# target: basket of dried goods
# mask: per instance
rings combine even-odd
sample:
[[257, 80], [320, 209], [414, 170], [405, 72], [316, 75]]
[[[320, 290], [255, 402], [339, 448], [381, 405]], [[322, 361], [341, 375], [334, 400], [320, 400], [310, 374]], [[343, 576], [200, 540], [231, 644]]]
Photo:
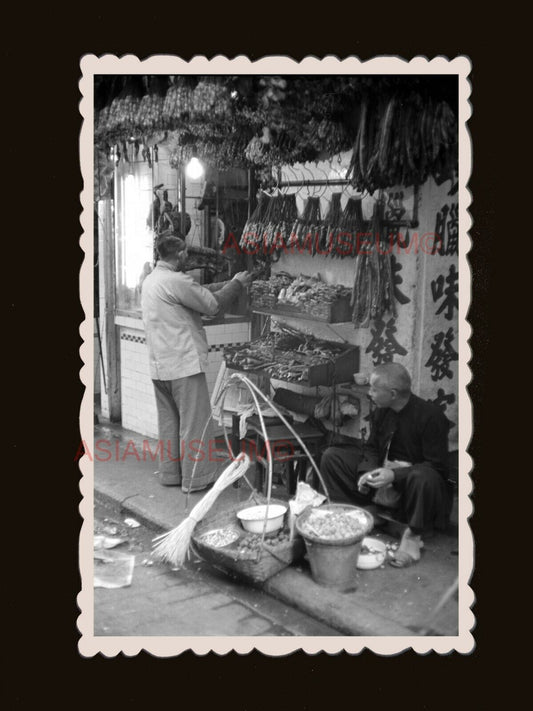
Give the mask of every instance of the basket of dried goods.
[[[227, 509], [208, 515], [196, 526], [192, 539], [192, 546], [197, 555], [217, 568], [252, 582], [263, 582], [302, 557], [305, 547], [302, 538], [298, 536], [291, 540], [285, 515], [282, 527], [263, 536], [261, 532], [254, 533], [246, 530], [241, 524], [238, 517], [239, 513], [250, 507], [250, 502], [240, 502]], [[258, 502], [266, 507], [266, 498], [254, 494], [254, 502]], [[282, 502], [271, 499], [270, 504], [272, 508], [279, 506], [286, 509]]]
[[[273, 463], [271, 449], [258, 396], [272, 408], [295, 437], [307, 456], [325, 491], [326, 488], [319, 470], [304, 442], [276, 406], [259, 388], [241, 373], [233, 373], [223, 391], [221, 407], [223, 412], [225, 398], [232, 381], [237, 381], [247, 387], [254, 402], [261, 424], [267, 452], [267, 492], [266, 497], [254, 490], [245, 475], [251, 460], [245, 453], [235, 458], [225, 426], [224, 432], [227, 448], [232, 460], [204, 497], [198, 502], [189, 515], [181, 524], [171, 531], [156, 537], [155, 556], [179, 568], [183, 565], [190, 549], [194, 551], [203, 559], [224, 571], [254, 582], [262, 582], [300, 558], [306, 548], [300, 536], [290, 535], [287, 517], [287, 506], [282, 502], [271, 499]], [[240, 501], [222, 509], [212, 509], [214, 502], [222, 491], [241, 477], [250, 485], [252, 493], [247, 502]], [[208, 420], [202, 435], [202, 441], [208, 425]], [[196, 467], [196, 462], [193, 471], [193, 479]]]
[[[249, 500], [235, 504], [231, 508], [208, 515], [196, 527], [192, 540], [193, 548], [198, 555], [220, 569], [253, 582], [262, 582], [301, 559], [305, 550], [304, 540], [294, 531], [291, 537], [286, 503], [271, 498], [273, 464], [270, 443], [261, 410], [259, 400], [263, 400], [278, 416], [296, 438], [309, 460], [323, 488], [327, 492], [322, 476], [305, 443], [275, 404], [253, 383], [241, 373], [234, 373], [230, 379], [243, 384], [249, 389], [261, 422], [267, 455], [267, 492], [266, 497], [253, 490]], [[229, 526], [240, 532], [239, 538], [226, 546], [215, 548], [207, 543], [204, 536], [212, 530]], [[224, 430], [227, 446], [231, 449], [229, 438]]]

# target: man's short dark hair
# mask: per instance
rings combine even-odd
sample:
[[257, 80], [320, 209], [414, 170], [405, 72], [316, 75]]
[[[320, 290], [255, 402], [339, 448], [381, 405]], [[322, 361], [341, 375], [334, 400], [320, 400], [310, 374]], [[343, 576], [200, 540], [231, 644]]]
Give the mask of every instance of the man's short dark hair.
[[178, 257], [179, 253], [185, 249], [186, 245], [184, 240], [178, 237], [171, 235], [165, 235], [158, 238], [156, 245], [158, 253], [161, 259], [174, 259]]
[[381, 383], [387, 385], [390, 389], [394, 389], [400, 394], [405, 395], [411, 392], [411, 378], [408, 372], [404, 366], [398, 363], [391, 362], [375, 366], [373, 373]]

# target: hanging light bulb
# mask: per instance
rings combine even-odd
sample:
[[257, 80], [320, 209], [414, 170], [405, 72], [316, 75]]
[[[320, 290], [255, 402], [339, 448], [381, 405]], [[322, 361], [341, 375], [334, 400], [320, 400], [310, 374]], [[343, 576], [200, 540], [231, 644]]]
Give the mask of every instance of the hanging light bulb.
[[189, 178], [193, 180], [196, 180], [200, 178], [204, 175], [204, 168], [202, 164], [196, 156], [193, 156], [188, 163], [186, 167], [186, 173]]

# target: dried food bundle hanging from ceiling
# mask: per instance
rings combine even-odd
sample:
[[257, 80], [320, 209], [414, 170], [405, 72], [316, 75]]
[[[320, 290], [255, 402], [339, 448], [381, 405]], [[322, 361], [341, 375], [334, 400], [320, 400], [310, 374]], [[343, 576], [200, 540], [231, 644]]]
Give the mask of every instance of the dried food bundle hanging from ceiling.
[[356, 259], [354, 284], [352, 293], [351, 304], [353, 309], [352, 320], [356, 327], [367, 327], [371, 321], [380, 318], [387, 312], [395, 316], [396, 312], [391, 257], [389, 249], [385, 255], [379, 248], [379, 237], [383, 220], [383, 205], [381, 201], [376, 203], [372, 223], [372, 229], [365, 244], [365, 248], [360, 251]]
[[135, 119], [135, 127], [143, 135], [156, 130], [160, 127], [160, 123], [166, 95], [169, 84], [168, 77], [155, 75], [147, 77], [147, 93], [141, 98]]
[[341, 215], [340, 221], [332, 232], [331, 238], [327, 251], [332, 258], [356, 257], [358, 252], [362, 236], [365, 232], [365, 223], [363, 217], [361, 198], [350, 196]]
[[298, 211], [296, 201], [296, 196], [293, 192], [292, 194], [284, 194], [280, 196], [280, 207], [277, 224], [274, 228], [272, 241], [279, 250], [288, 244], [291, 236], [291, 229], [294, 222], [298, 215]]
[[319, 243], [319, 247], [322, 252], [331, 250], [333, 235], [338, 228], [342, 217], [341, 192], [337, 192], [332, 194], [328, 207], [328, 209], [321, 226]]
[[265, 216], [267, 213], [271, 199], [271, 196], [263, 192], [261, 192], [258, 198], [257, 204], [249, 218], [245, 224], [239, 244], [241, 249], [250, 251], [254, 250], [260, 239], [262, 234]]
[[145, 88], [142, 76], [134, 75], [125, 75], [122, 89], [118, 95], [114, 98], [110, 105], [106, 116], [104, 125], [98, 126], [97, 130], [113, 136], [118, 140], [124, 140], [137, 130], [137, 115], [142, 98], [145, 93]]
[[296, 218], [292, 226], [289, 243], [290, 246], [298, 246], [308, 248], [311, 240], [312, 254], [316, 253], [317, 244], [320, 237], [320, 231], [322, 226], [320, 200], [318, 197], [311, 196], [306, 199], [303, 211], [301, 216]]
[[227, 116], [231, 109], [231, 102], [229, 90], [218, 78], [209, 77], [200, 81], [195, 88], [193, 97], [191, 117], [194, 120], [203, 120], [208, 116], [210, 119], [223, 117]]
[[373, 101], [368, 97], [362, 98], [358, 130], [347, 175], [358, 189], [372, 192], [396, 185], [422, 185], [431, 175], [439, 185], [446, 179], [451, 179], [457, 164], [457, 120], [447, 101], [436, 101], [429, 97], [425, 99], [418, 93], [412, 92], [406, 96], [393, 95], [386, 101]]
[[167, 91], [164, 101], [161, 114], [161, 127], [173, 129], [189, 118], [193, 108], [193, 92], [189, 85], [181, 81], [175, 81]]
[[271, 197], [263, 218], [263, 222], [258, 231], [262, 238], [263, 247], [272, 253], [276, 250], [280, 250], [284, 248], [289, 240], [291, 228], [297, 216], [297, 208], [295, 194], [280, 194]]

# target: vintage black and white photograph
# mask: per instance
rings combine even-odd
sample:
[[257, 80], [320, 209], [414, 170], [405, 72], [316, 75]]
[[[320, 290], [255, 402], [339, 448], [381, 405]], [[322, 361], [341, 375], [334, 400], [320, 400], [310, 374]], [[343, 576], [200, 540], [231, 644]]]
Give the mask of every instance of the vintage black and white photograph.
[[467, 311], [470, 303], [469, 228], [471, 149], [466, 124], [471, 112], [469, 59], [377, 57], [366, 62], [328, 57], [296, 62], [287, 57], [183, 60], [176, 56], [125, 57], [85, 55], [80, 64], [81, 117], [80, 163], [84, 179], [81, 245], [86, 253], [80, 279], [84, 312], [80, 463], [83, 525], [81, 533], [80, 651], [83, 655], [149, 652], [156, 655], [259, 650], [269, 654], [370, 649], [382, 653], [471, 651], [473, 536], [469, 524], [472, 463], [466, 449], [472, 432]]

